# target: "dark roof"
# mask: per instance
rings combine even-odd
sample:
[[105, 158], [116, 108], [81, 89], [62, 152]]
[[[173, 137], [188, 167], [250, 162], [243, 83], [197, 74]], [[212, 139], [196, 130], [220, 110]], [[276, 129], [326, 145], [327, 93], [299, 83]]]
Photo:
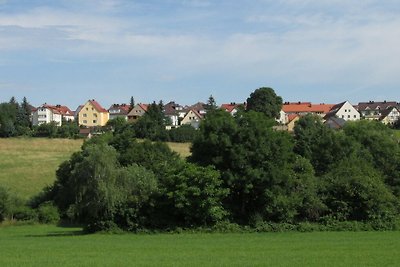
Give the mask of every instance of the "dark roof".
[[396, 106], [400, 106], [398, 105], [400, 104], [395, 101], [386, 101], [380, 102], [371, 101], [367, 102], [360, 102], [357, 106], [358, 111], [371, 110], [377, 110], [379, 106], [380, 111], [381, 110], [388, 109], [388, 108]]
[[343, 101], [345, 102], [342, 102], [333, 106], [329, 112], [323, 117], [326, 119], [327, 119], [331, 117], [335, 116], [338, 110], [343, 107], [343, 105], [348, 101]]
[[399, 111], [400, 110], [396, 107], [394, 106], [381, 111], [381, 118], [380, 116], [379, 120], [383, 120], [386, 117], [391, 113], [393, 109], [395, 109]]
[[[127, 115], [129, 113], [131, 106], [128, 104], [112, 104], [108, 110], [109, 112], [115, 115], [115, 114], [122, 115]], [[114, 109], [119, 109], [119, 112], [110, 112]]]
[[177, 114], [176, 108], [181, 106], [180, 105], [175, 103], [176, 102], [172, 101], [170, 102], [165, 105], [164, 106], [164, 114], [167, 115], [177, 115]]
[[346, 121], [344, 119], [335, 117], [331, 117], [327, 119], [324, 124], [328, 126], [330, 128], [335, 129], [339, 129], [343, 127], [345, 125]]

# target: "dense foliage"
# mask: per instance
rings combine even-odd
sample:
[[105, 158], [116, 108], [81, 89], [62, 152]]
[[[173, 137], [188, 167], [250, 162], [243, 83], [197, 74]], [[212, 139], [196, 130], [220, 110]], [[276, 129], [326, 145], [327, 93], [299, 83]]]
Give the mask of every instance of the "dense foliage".
[[31, 109], [30, 111], [30, 106], [26, 98], [24, 97], [22, 102], [18, 103], [14, 97], [12, 97], [9, 102], [0, 103], [0, 137], [8, 137], [24, 135], [30, 135], [31, 130], [30, 128], [31, 124], [30, 119]]
[[[206, 227], [222, 230], [251, 228], [261, 230], [292, 229], [336, 229], [342, 227], [350, 229], [398, 229], [400, 206], [400, 145], [392, 130], [378, 122], [364, 121], [347, 123], [343, 130], [333, 130], [324, 125], [318, 116], [306, 115], [298, 121], [292, 134], [282, 131], [274, 130], [276, 111], [281, 101], [270, 88], [260, 88], [250, 96], [250, 109], [238, 111], [234, 116], [223, 110], [210, 108], [199, 130], [184, 126], [168, 132], [165, 128], [166, 120], [162, 113], [162, 103], [153, 103], [146, 114], [133, 125], [129, 125], [123, 120], [114, 120], [108, 124], [112, 131], [86, 141], [79, 152], [60, 165], [55, 183], [30, 203], [40, 217], [43, 212], [48, 221], [58, 219], [53, 204], [59, 211], [62, 218], [85, 225], [88, 230], [93, 231], [116, 228], [131, 231], [140, 231], [146, 229], [168, 229]], [[166, 144], [153, 140], [185, 141], [193, 139], [190, 158], [186, 161], [170, 150]], [[6, 200], [0, 203], [0, 214], [7, 214]], [[274, 104], [258, 105], [274, 96]], [[0, 190], [0, 200], [9, 198]]]

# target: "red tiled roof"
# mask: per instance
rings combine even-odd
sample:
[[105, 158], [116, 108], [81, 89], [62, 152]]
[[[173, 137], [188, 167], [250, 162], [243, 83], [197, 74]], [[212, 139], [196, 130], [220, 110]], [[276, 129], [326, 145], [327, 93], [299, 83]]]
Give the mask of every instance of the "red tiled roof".
[[296, 118], [300, 116], [297, 114], [289, 114], [288, 117], [288, 122], [290, 122], [294, 120]]
[[221, 107], [221, 109], [225, 110], [230, 113], [238, 106], [240, 105], [236, 104], [222, 104]]
[[140, 104], [142, 103], [138, 104], [144, 111], [147, 111], [148, 107], [148, 105], [146, 104]]
[[74, 112], [71, 111], [67, 106], [55, 105], [44, 104], [40, 107], [48, 108], [52, 110], [54, 112], [52, 113], [60, 114], [66, 116], [74, 116]]
[[282, 110], [287, 113], [322, 113], [326, 114], [327, 113], [331, 110], [334, 105], [335, 104], [313, 104], [309, 102], [301, 102], [299, 103], [287, 103], [282, 106]]
[[105, 113], [109, 112], [101, 106], [98, 102], [93, 99], [88, 101], [95, 107], [95, 109], [99, 112], [107, 112]]

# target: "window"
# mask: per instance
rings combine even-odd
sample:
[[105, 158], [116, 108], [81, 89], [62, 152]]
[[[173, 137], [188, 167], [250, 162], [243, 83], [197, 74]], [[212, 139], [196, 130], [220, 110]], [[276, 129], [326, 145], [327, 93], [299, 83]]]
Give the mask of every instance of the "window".
[[355, 116], [354, 114], [354, 118], [357, 118], [356, 114]]
[[352, 116], [348, 115], [348, 119], [349, 118]]
[[83, 117], [87, 117], [87, 116], [86, 112], [84, 115], [83, 113]]
[[86, 124], [87, 122], [87, 120], [83, 120], [83, 123]]
[[93, 116], [97, 118], [97, 114], [96, 113], [92, 114], [95, 115]]
[[97, 123], [97, 120], [93, 120], [93, 123]]
[[343, 114], [342, 116], [343, 120], [345, 116]]

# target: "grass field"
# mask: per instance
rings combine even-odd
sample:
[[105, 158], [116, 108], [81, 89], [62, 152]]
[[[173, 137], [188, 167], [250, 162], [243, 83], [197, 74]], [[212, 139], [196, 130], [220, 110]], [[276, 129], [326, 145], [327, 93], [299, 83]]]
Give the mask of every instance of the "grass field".
[[284, 233], [218, 234], [165, 234], [143, 235], [125, 234], [117, 235], [103, 234], [81, 235], [78, 228], [64, 228], [40, 225], [42, 226], [17, 226], [0, 228], [0, 266], [156, 266], [398, 266], [400, 259], [400, 232], [346, 232]]
[[[60, 163], [69, 158], [72, 153], [79, 150], [84, 140], [55, 139], [39, 138], [12, 138], [8, 139], [0, 138], [0, 185], [5, 186], [9, 188], [21, 197], [26, 199], [38, 193], [47, 185], [52, 184], [55, 178], [55, 173]], [[189, 143], [168, 143], [171, 149], [186, 157], [190, 154]]]
[[55, 172], [61, 162], [69, 158], [72, 153], [79, 150], [82, 144], [83, 140], [54, 139], [38, 138], [14, 138], [8, 139], [0, 138], [0, 184], [9, 188], [23, 198], [28, 198], [42, 190], [47, 185], [52, 184], [55, 178]]

